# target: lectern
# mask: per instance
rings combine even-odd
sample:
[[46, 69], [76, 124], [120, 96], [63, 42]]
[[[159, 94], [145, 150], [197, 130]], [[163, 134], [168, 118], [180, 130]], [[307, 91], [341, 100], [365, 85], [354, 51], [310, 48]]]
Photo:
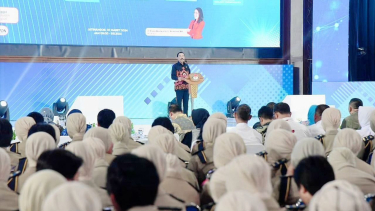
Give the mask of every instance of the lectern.
[[191, 112], [194, 108], [194, 99], [197, 98], [198, 94], [198, 85], [204, 82], [204, 77], [199, 73], [192, 73], [188, 76], [190, 77], [185, 79], [185, 80], [190, 86], [189, 90], [191, 97]]

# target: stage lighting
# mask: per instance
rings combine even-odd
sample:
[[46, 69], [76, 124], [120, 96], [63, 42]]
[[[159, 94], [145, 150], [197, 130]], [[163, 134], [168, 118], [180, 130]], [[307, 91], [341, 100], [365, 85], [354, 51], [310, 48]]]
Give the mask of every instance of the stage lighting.
[[53, 104], [53, 112], [55, 116], [58, 116], [60, 120], [65, 120], [66, 118], [66, 114], [68, 113], [69, 109], [69, 105], [65, 98], [59, 98], [57, 102]]
[[5, 119], [10, 120], [10, 114], [8, 104], [6, 101], [2, 100], [0, 102], [0, 118], [4, 118]]
[[227, 107], [227, 117], [235, 118], [234, 117], [234, 113], [237, 108], [239, 105], [241, 101], [241, 100], [238, 96], [233, 98], [229, 101], [228, 100]]

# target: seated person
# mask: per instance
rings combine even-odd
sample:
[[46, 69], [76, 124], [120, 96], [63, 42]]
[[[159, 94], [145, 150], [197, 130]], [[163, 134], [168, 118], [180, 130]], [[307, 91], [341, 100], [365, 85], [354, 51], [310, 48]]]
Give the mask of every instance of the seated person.
[[315, 193], [319, 191], [325, 184], [331, 181], [335, 180], [335, 177], [333, 169], [326, 159], [322, 156], [312, 156], [304, 159], [300, 161], [294, 171], [294, 179], [299, 189], [299, 193], [300, 197], [304, 203], [308, 206]]
[[350, 100], [349, 105], [349, 110], [350, 116], [346, 117], [342, 122], [341, 127], [341, 129], [347, 128], [351, 128], [357, 130], [359, 130], [361, 127], [359, 123], [358, 116], [358, 110], [360, 106], [363, 106], [363, 103], [361, 99], [357, 98], [354, 98]]
[[13, 131], [12, 126], [8, 120], [6, 119], [0, 118], [0, 148], [2, 148], [6, 151], [10, 158], [11, 166], [11, 170], [15, 170], [18, 168], [19, 160], [19, 159], [23, 157], [20, 154], [10, 151], [9, 148], [10, 147], [13, 136]]
[[153, 163], [144, 158], [139, 157], [131, 154], [124, 154], [126, 155], [121, 155], [115, 158], [108, 169], [107, 180], [107, 189], [116, 211], [138, 210], [142, 208], [142, 210], [157, 210], [153, 205], [157, 195], [159, 183], [159, 177], [156, 169]]
[[[56, 143], [56, 133], [55, 129], [51, 125], [44, 123], [38, 123], [34, 125], [29, 129], [28, 136], [29, 137], [33, 134], [39, 132], [44, 132], [49, 134], [55, 141]], [[58, 144], [57, 142], [56, 144]]]
[[325, 132], [322, 126], [322, 122], [321, 120], [323, 112], [325, 109], [329, 108], [329, 106], [324, 104], [320, 104], [322, 105], [318, 105], [316, 108], [314, 116], [314, 124], [309, 126], [308, 128], [310, 133], [311, 137], [315, 137], [319, 135], [324, 135], [325, 133]]
[[273, 119], [273, 111], [270, 107], [264, 106], [260, 108], [258, 112], [258, 117], [260, 121], [260, 126], [254, 129], [262, 135], [262, 144], [264, 144], [267, 131], [268, 127], [272, 121]]
[[43, 115], [38, 112], [32, 112], [30, 113], [26, 116], [33, 118], [36, 123], [43, 123], [44, 121], [44, 119]]
[[97, 118], [98, 126], [101, 127], [108, 129], [113, 122], [116, 117], [115, 113], [112, 110], [108, 109], [102, 109], [98, 114]]
[[187, 131], [185, 130], [190, 130], [190, 131], [196, 128], [192, 120], [188, 118], [186, 114], [183, 113], [181, 107], [175, 104], [173, 104], [169, 106], [169, 117], [171, 118], [172, 122], [178, 124], [181, 128], [182, 130]]
[[[79, 110], [77, 109], [73, 109], [68, 113], [67, 118], [67, 123], [65, 124], [68, 124], [68, 119], [71, 114], [77, 113], [81, 114], [83, 113]], [[65, 129], [61, 132], [61, 136], [69, 136], [67, 128]], [[92, 127], [91, 125], [87, 124], [86, 128], [86, 132]]]

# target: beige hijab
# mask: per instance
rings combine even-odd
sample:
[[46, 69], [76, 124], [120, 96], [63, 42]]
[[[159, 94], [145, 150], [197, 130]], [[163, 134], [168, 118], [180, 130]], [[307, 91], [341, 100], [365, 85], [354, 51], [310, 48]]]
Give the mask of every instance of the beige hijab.
[[54, 189], [47, 197], [43, 205], [43, 211], [52, 211], [50, 210], [59, 211], [77, 210], [82, 211], [102, 211], [102, 206], [101, 201], [99, 196], [93, 189], [86, 185], [79, 182], [68, 182]]
[[329, 108], [325, 109], [322, 115], [322, 126], [324, 130], [325, 131], [336, 130], [340, 127], [341, 119], [341, 113], [338, 109], [334, 108]]
[[231, 161], [234, 158], [240, 155], [245, 154], [246, 154], [246, 147], [242, 138], [238, 134], [234, 133], [224, 133], [216, 138], [216, 139], [214, 147], [213, 156], [215, 167], [219, 168], [220, 167], [225, 165]]
[[165, 177], [167, 169], [166, 156], [162, 150], [159, 147], [151, 145], [145, 145], [134, 150], [133, 149], [131, 153], [138, 156], [146, 159], [152, 162], [155, 166], [157, 170], [159, 177], [161, 183]]
[[105, 146], [103, 142], [103, 141], [98, 138], [92, 137], [91, 137], [84, 139], [83, 142], [87, 143], [87, 144], [95, 153], [97, 159], [104, 159], [105, 157]]
[[231, 173], [229, 169], [228, 165], [218, 168], [215, 172], [214, 172], [211, 178], [208, 186], [210, 191], [209, 191], [212, 198], [216, 203], [220, 201], [221, 197], [227, 192], [226, 183], [227, 179], [228, 181], [230, 177], [229, 176]]
[[134, 142], [134, 141], [130, 139], [130, 135], [128, 130], [127, 129], [123, 124], [119, 123], [113, 123], [109, 128], [110, 135], [111, 135], [114, 146], [113, 147], [113, 152], [112, 154], [117, 156], [123, 154], [130, 152], [134, 147], [130, 148], [127, 146], [130, 146], [130, 142]]
[[112, 122], [114, 123], [118, 123], [123, 124], [126, 129], [128, 130], [128, 135], [129, 133], [131, 142], [130, 140], [128, 147], [131, 149], [134, 149], [140, 146], [142, 146], [142, 144], [135, 142], [131, 136], [132, 132], [132, 123], [130, 119], [124, 116], [119, 116]]
[[364, 200], [364, 196], [362, 192], [355, 186], [346, 181], [342, 180], [335, 180], [328, 183], [321, 188], [321, 190], [316, 193], [313, 197], [309, 205], [309, 210], [316, 211], [371, 211], [369, 204]]
[[10, 158], [8, 154], [4, 149], [0, 148], [0, 183], [6, 183], [8, 180], [11, 170]]
[[222, 134], [226, 133], [227, 123], [227, 118], [221, 113], [215, 113], [209, 117], [203, 127], [203, 132], [202, 136], [205, 144], [207, 146], [213, 146], [217, 137]]
[[364, 106], [360, 106], [358, 110], [358, 120], [361, 127], [361, 129], [357, 131], [360, 135], [361, 137], [365, 137], [369, 135], [375, 135], [374, 129], [373, 131], [371, 127], [371, 122], [375, 122], [375, 116], [370, 115], [374, 112], [375, 112], [375, 108], [373, 107]]
[[33, 118], [29, 117], [25, 117], [18, 119], [15, 124], [15, 132], [17, 136], [20, 141], [26, 141], [28, 137], [28, 133], [31, 127], [36, 124], [36, 123]]
[[84, 139], [91, 137], [99, 138], [104, 143], [105, 147], [106, 154], [107, 153], [111, 154], [111, 152], [113, 147], [113, 143], [109, 132], [108, 129], [100, 127], [95, 127], [87, 131], [85, 135], [84, 134]]
[[169, 153], [175, 155], [176, 155], [177, 149], [177, 142], [174, 135], [173, 135], [169, 133], [166, 133], [158, 135], [149, 141], [150, 144], [160, 147], [164, 152], [165, 153]]
[[57, 147], [60, 141], [60, 134], [61, 134], [60, 130], [55, 124], [51, 123], [50, 125], [54, 128], [55, 132], [56, 144]]
[[358, 154], [364, 146], [363, 147], [363, 142], [361, 136], [354, 130], [350, 128], [344, 128], [346, 129], [342, 129], [335, 137], [333, 145], [333, 148], [344, 147], [348, 148], [349, 149], [356, 155], [358, 155]]
[[342, 147], [340, 148], [335, 148], [330, 154], [328, 158], [328, 162], [330, 163], [333, 168], [335, 174], [335, 178], [339, 180], [345, 180], [359, 187], [364, 194], [375, 193], [375, 178], [371, 175], [360, 170], [356, 168], [356, 157], [349, 148]]
[[86, 119], [84, 115], [80, 113], [73, 113], [68, 116], [66, 126], [67, 124], [67, 131], [70, 138], [72, 138], [73, 141], [82, 141], [85, 134], [87, 128], [86, 123]]
[[285, 159], [290, 160], [291, 158], [291, 154], [296, 143], [297, 143], [297, 139], [295, 135], [292, 133], [288, 131], [281, 129], [276, 129], [271, 132], [271, 133], [267, 135], [265, 142], [265, 146], [266, 150], [268, 153], [268, 160], [267, 158], [268, 163], [272, 164], [280, 160], [281, 159]]
[[217, 205], [215, 209], [215, 211], [230, 211], [228, 210], [235, 211], [266, 211], [268, 210], [266, 206], [261, 199], [256, 195], [249, 193], [251, 192], [241, 190], [240, 191], [236, 191], [230, 192], [223, 196], [219, 203]]
[[79, 180], [83, 181], [86, 180], [91, 180], [95, 162], [95, 153], [94, 151], [86, 141], [84, 142], [74, 142], [70, 144], [66, 147], [66, 151], [67, 150], [82, 158], [84, 162], [83, 163], [79, 170]]
[[297, 167], [298, 164], [301, 160], [310, 156], [315, 156], [319, 155], [321, 156], [325, 156], [325, 152], [324, 148], [320, 142], [313, 138], [306, 138], [297, 142], [294, 147], [291, 154], [291, 163], [294, 168]]
[[45, 151], [49, 150], [54, 149], [56, 148], [56, 144], [54, 139], [48, 133], [42, 132], [38, 132], [29, 136], [26, 143], [26, 148], [25, 152], [28, 162], [28, 167], [36, 167], [38, 157]]
[[292, 130], [290, 126], [285, 120], [281, 119], [276, 119], [271, 122], [267, 128], [267, 135], [271, 133], [274, 130], [279, 129], [283, 129], [288, 131], [291, 132]]
[[18, 195], [10, 189], [9, 188], [7, 184], [11, 169], [11, 162], [10, 158], [8, 154], [4, 149], [0, 148], [0, 200], [0, 205], [1, 209], [8, 210], [18, 210]]
[[23, 188], [19, 198], [19, 206], [20, 210], [25, 211], [32, 211], [41, 210], [44, 201], [50, 192], [59, 186], [67, 182], [67, 181], [63, 176], [56, 172], [52, 170], [44, 170], [37, 172], [28, 178]]

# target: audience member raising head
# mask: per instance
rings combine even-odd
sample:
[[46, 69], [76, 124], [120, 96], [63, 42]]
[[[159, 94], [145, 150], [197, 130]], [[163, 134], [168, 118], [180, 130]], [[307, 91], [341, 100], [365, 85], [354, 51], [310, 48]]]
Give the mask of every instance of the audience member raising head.
[[72, 139], [73, 143], [75, 141], [82, 141], [87, 128], [86, 121], [86, 119], [84, 115], [80, 113], [73, 113], [68, 116], [66, 126], [67, 124], [67, 130], [69, 137]]
[[39, 157], [37, 161], [36, 170], [39, 171], [47, 169], [50, 169], [55, 171], [59, 173], [63, 176], [68, 180], [70, 181], [74, 180], [78, 180], [78, 175], [79, 177], [78, 171], [81, 166], [82, 166], [83, 162], [83, 160], [79, 157], [75, 155], [71, 152], [66, 150], [60, 149], [56, 149], [52, 150], [49, 150], [42, 153]]
[[152, 210], [157, 210], [156, 208], [152, 208], [158, 193], [159, 177], [155, 166], [149, 161], [147, 159], [141, 158], [131, 154], [124, 154], [126, 155], [121, 155], [115, 158], [108, 169], [108, 178], [107, 176], [108, 192], [116, 211], [134, 210], [141, 207], [146, 210], [148, 206]]
[[321, 122], [322, 115], [325, 109], [329, 108], [329, 106], [324, 104], [321, 104], [316, 107], [314, 114], [314, 120], [315, 124], [309, 126], [308, 129], [310, 133], [311, 137], [315, 137], [319, 135], [324, 135], [325, 133], [325, 132], [322, 126], [322, 120]]
[[346, 181], [341, 180], [337, 180], [328, 183], [322, 187], [322, 188], [319, 192], [315, 194], [311, 201], [310, 205], [309, 210], [318, 211], [363, 211], [370, 211], [371, 209], [368, 203], [364, 200], [364, 196], [362, 192], [355, 186]]
[[4, 149], [7, 153], [9, 155], [12, 169], [16, 169], [19, 163], [19, 159], [22, 158], [18, 153], [15, 153], [9, 150], [8, 148], [11, 144], [11, 143], [13, 136], [13, 131], [12, 126], [8, 120], [1, 118], [0, 119], [0, 148]]
[[321, 140], [323, 145], [325, 149], [326, 156], [328, 156], [332, 148], [335, 136], [337, 135], [340, 124], [341, 118], [341, 114], [339, 110], [335, 108], [329, 108], [325, 110], [324, 111], [322, 115], [322, 126], [323, 128], [326, 132], [325, 136]]
[[133, 125], [130, 119], [124, 116], [119, 116], [112, 122], [115, 123], [119, 123], [123, 125], [128, 132], [130, 137], [129, 137], [132, 141], [129, 142], [129, 148], [134, 149], [142, 145], [142, 144], [139, 143], [133, 140], [133, 138], [131, 137]]
[[36, 123], [44, 123], [44, 119], [43, 115], [38, 112], [32, 112], [30, 113], [26, 116], [33, 118]]
[[227, 210], [236, 211], [267, 211], [267, 208], [263, 201], [262, 201], [260, 197], [255, 194], [251, 194], [247, 191], [234, 191], [228, 193], [222, 197], [222, 198], [218, 204], [215, 209], [215, 211], [229, 211]]
[[349, 105], [349, 110], [350, 116], [346, 117], [342, 122], [341, 127], [341, 129], [346, 128], [351, 128], [355, 130], [359, 130], [361, 127], [359, 121], [358, 115], [358, 111], [359, 107], [363, 106], [363, 101], [357, 98], [354, 98], [350, 100]]
[[234, 115], [237, 124], [235, 128], [230, 132], [232, 132], [236, 133], [241, 136], [246, 146], [247, 145], [260, 145], [262, 142], [262, 135], [252, 128], [248, 126], [248, 121], [252, 118], [251, 113], [251, 109], [248, 105], [244, 104], [241, 104], [237, 109]]
[[79, 182], [69, 182], [63, 184], [51, 191], [52, 192], [48, 195], [43, 204], [42, 211], [52, 211], [50, 210], [59, 211], [75, 210], [84, 211], [103, 211], [102, 206], [99, 195], [88, 186]]
[[108, 129], [110, 133], [113, 143], [113, 150], [112, 155], [116, 156], [130, 152], [133, 149], [137, 148], [139, 146], [132, 145], [131, 142], [135, 142], [131, 139], [129, 132], [122, 123], [113, 123]]
[[30, 129], [28, 133], [28, 137], [29, 137], [33, 134], [37, 132], [44, 132], [50, 135], [54, 140], [57, 146], [58, 142], [57, 144], [55, 129], [51, 125], [44, 123], [38, 123], [34, 125], [33, 125]]
[[335, 180], [334, 172], [331, 166], [326, 159], [322, 156], [311, 156], [301, 160], [295, 168], [294, 175], [294, 179], [298, 187], [300, 197], [305, 204], [309, 205], [312, 198], [325, 184], [331, 181]]
[[8, 184], [8, 180], [11, 170], [11, 162], [9, 157], [7, 153], [4, 149], [0, 148], [0, 200], [0, 206], [2, 210], [18, 210], [18, 195], [10, 189], [8, 187], [7, 182]]
[[15, 132], [17, 136], [17, 137], [21, 142], [18, 147], [19, 148], [19, 152], [24, 158], [25, 154], [25, 148], [28, 136], [29, 129], [34, 125], [36, 124], [36, 123], [33, 118], [29, 117], [25, 117], [18, 119], [15, 124]]
[[111, 125], [116, 117], [115, 113], [112, 110], [108, 109], [102, 109], [98, 114], [97, 118], [98, 126], [101, 127], [106, 128], [108, 129], [110, 125]]
[[47, 197], [50, 192], [57, 187], [67, 182], [67, 181], [63, 176], [56, 172], [52, 170], [43, 170], [36, 173], [29, 177], [24, 186], [20, 195], [19, 200], [19, 206], [20, 210], [25, 211], [32, 211], [41, 210], [44, 201]]
[[371, 122], [374, 121], [375, 121], [375, 119], [371, 119], [372, 116], [371, 115], [375, 110], [375, 108], [373, 107], [365, 107], [361, 106], [358, 110], [358, 118], [361, 129], [357, 131], [359, 133], [361, 137], [366, 137], [370, 135], [374, 136], [375, 134], [375, 133], [372, 129], [371, 131]]
[[103, 143], [105, 147], [105, 153], [106, 151], [105, 158], [105, 162], [106, 160], [108, 164], [109, 163], [114, 159], [114, 157], [112, 154], [113, 148], [113, 143], [112, 138], [110, 134], [109, 130], [101, 127], [96, 127], [87, 131], [85, 135], [84, 134], [84, 139], [92, 137], [100, 139]]
[[43, 152], [49, 150], [54, 149], [56, 148], [56, 144], [52, 136], [44, 132], [37, 132], [33, 134], [27, 139], [27, 140], [25, 152], [27, 160], [27, 167], [25, 171], [22, 175], [19, 176], [19, 183], [17, 188], [17, 192], [20, 193], [20, 189], [22, 192], [22, 188], [25, 182], [30, 176], [36, 172], [37, 159]]

